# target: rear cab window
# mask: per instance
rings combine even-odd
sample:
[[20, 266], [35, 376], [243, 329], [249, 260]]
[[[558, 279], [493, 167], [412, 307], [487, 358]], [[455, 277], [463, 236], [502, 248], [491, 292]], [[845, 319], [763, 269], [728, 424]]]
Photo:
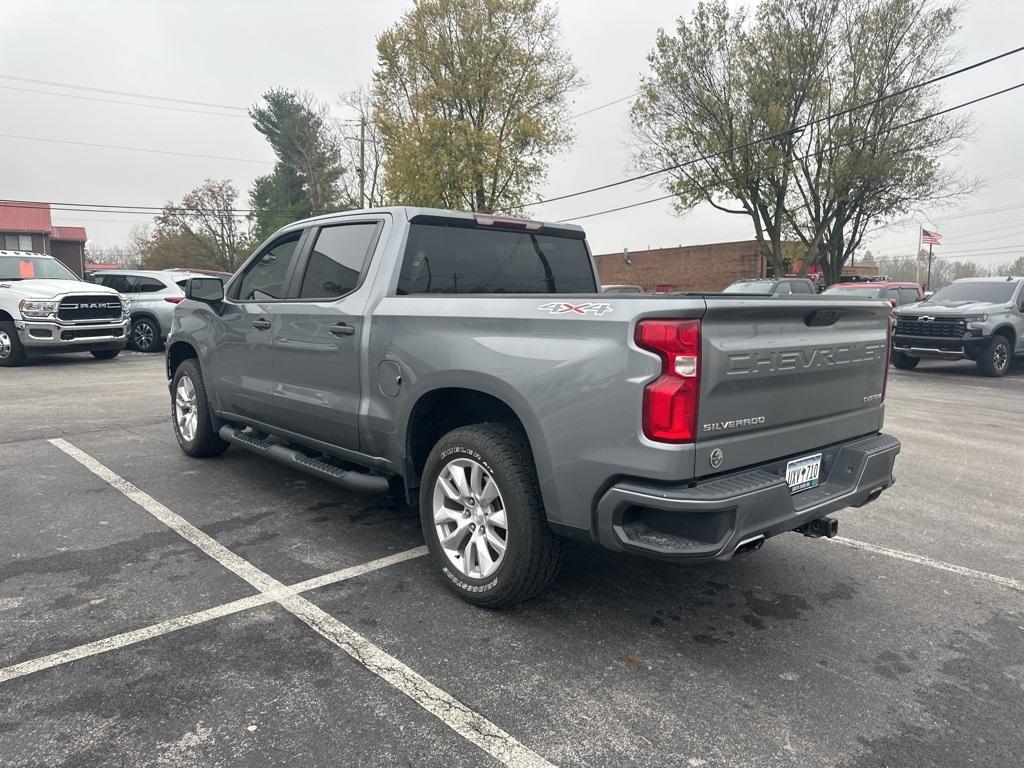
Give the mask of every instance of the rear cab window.
[[542, 230], [537, 231], [504, 229], [464, 224], [462, 220], [451, 220], [451, 224], [432, 221], [411, 223], [397, 288], [397, 295], [434, 294], [527, 294], [598, 293], [598, 283], [582, 232]]

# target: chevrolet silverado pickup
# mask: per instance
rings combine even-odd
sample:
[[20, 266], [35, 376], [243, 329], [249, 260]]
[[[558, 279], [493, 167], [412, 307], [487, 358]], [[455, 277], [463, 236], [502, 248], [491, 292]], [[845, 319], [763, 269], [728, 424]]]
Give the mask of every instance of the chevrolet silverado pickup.
[[1024, 278], [1016, 277], [962, 278], [941, 289], [925, 300], [897, 309], [892, 363], [900, 369], [914, 369], [922, 358], [974, 360], [980, 372], [985, 376], [998, 377], [1008, 373], [1013, 358], [1024, 356]]
[[890, 329], [889, 303], [807, 295], [770, 296], [602, 294], [584, 234], [577, 226], [430, 209], [389, 208], [327, 215], [288, 225], [264, 243], [231, 279], [193, 278], [175, 312], [166, 353], [173, 428], [181, 449], [191, 457], [213, 457], [233, 445], [359, 492], [400, 494], [418, 504], [423, 532], [437, 570], [461, 598], [494, 608], [533, 596], [550, 584], [558, 569], [566, 536], [621, 551], [684, 563], [726, 559], [758, 549], [767, 538], [794, 530], [812, 536], [835, 535], [834, 510], [869, 503], [891, 485], [899, 441], [882, 432]]
[[21, 366], [29, 357], [50, 353], [90, 351], [95, 358], [108, 359], [115, 358], [125, 346], [128, 321], [127, 309], [115, 290], [82, 281], [54, 257], [41, 254], [0, 250], [0, 367]]

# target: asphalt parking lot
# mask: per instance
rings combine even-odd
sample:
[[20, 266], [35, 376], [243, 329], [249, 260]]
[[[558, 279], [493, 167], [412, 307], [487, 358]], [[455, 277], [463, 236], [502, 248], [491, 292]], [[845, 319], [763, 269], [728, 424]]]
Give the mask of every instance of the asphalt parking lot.
[[162, 357], [126, 354], [110, 362], [79, 354], [0, 372], [0, 765], [9, 766], [407, 765], [412, 766], [997, 766], [1019, 765], [1024, 745], [1024, 536], [1020, 480], [1024, 465], [1024, 364], [999, 381], [977, 377], [969, 363], [924, 363], [915, 371], [892, 371], [885, 429], [903, 440], [896, 485], [871, 506], [839, 513], [840, 541], [811, 540], [791, 534], [771, 539], [759, 553], [732, 562], [684, 568], [573, 545], [554, 589], [506, 613], [477, 610], [447, 591], [426, 564], [415, 511], [382, 498], [359, 497], [238, 450], [200, 462], [181, 455], [171, 433]]

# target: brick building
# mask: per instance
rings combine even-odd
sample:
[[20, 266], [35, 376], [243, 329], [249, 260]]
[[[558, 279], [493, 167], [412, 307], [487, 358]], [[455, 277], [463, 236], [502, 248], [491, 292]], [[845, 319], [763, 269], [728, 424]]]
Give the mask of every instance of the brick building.
[[767, 264], [755, 240], [664, 248], [629, 252], [627, 263], [622, 252], [594, 256], [602, 284], [620, 284], [641, 285], [646, 292], [658, 290], [679, 290], [717, 292], [741, 278], [766, 276]]
[[84, 275], [86, 232], [85, 228], [74, 226], [53, 226], [51, 218], [50, 203], [33, 203], [9, 201], [0, 201], [0, 249], [18, 251], [29, 251], [52, 255], [79, 276]]
[[[674, 290], [705, 292], [719, 292], [737, 279], [770, 276], [770, 269], [755, 240], [656, 249], [629, 252], [627, 262], [623, 252], [594, 256], [602, 285], [617, 284], [639, 285], [647, 292]], [[843, 275], [857, 274], [868, 275], [877, 274], [878, 270], [874, 265], [845, 266]], [[800, 249], [796, 242], [782, 246], [796, 255]], [[800, 260], [794, 260], [795, 269], [799, 269]]]

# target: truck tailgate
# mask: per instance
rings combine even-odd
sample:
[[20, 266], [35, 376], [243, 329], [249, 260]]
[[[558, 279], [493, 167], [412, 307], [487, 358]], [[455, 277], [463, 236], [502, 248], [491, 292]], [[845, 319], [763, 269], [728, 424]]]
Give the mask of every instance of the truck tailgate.
[[809, 451], [881, 429], [890, 309], [886, 302], [787, 297], [739, 299], [734, 296], [707, 296], [707, 310], [702, 321], [701, 386], [696, 445], [696, 476], [705, 476]]

